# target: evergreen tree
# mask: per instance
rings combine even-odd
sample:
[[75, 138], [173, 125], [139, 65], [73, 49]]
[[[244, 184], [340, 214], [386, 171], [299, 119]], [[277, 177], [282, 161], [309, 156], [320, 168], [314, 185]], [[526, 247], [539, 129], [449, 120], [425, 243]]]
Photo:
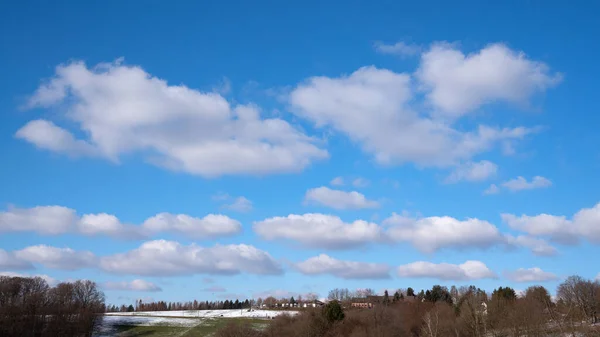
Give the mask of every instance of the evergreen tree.
[[134, 310], [134, 306], [130, 304], [127, 308], [127, 312], [134, 312], [135, 308]]
[[407, 290], [406, 295], [409, 296], [415, 296], [414, 289], [410, 287]]
[[327, 321], [331, 323], [336, 321], [340, 321], [344, 319], [345, 315], [343, 311], [343, 309], [340, 304], [337, 300], [333, 300], [326, 305], [323, 312], [325, 317]]
[[388, 305], [390, 301], [388, 292], [386, 289], [384, 292], [383, 303], [384, 305]]
[[296, 303], [296, 302], [293, 296], [292, 296], [290, 300], [290, 304], [292, 305]]
[[393, 302], [394, 300], [394, 302], [398, 302], [400, 299], [400, 294], [397, 290], [394, 294]]

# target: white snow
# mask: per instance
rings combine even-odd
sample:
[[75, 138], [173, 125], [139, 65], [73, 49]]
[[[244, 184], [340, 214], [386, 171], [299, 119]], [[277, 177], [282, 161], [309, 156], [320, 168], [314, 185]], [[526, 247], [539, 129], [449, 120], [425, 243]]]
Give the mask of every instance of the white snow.
[[283, 310], [274, 310], [252, 309], [252, 311], [248, 311], [248, 309], [232, 309], [230, 310], [196, 310], [174, 311], [154, 311], [142, 312], [106, 313], [105, 316], [135, 316], [158, 317], [179, 317], [202, 318], [215, 318], [222, 317], [237, 318], [241, 317], [250, 318], [270, 318], [284, 314], [292, 315], [296, 315], [299, 311]]
[[138, 316], [133, 316], [129, 315], [125, 316], [108, 315], [103, 318], [103, 325], [107, 325], [111, 326], [118, 325], [147, 326], [163, 325], [168, 326], [172, 326], [191, 327], [197, 325], [201, 320], [190, 318], [160, 317]]

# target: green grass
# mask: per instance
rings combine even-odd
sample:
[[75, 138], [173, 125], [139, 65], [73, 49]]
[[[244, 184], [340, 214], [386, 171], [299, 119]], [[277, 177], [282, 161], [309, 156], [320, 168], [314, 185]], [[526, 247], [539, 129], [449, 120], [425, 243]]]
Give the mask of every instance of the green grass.
[[191, 337], [210, 336], [212, 335], [221, 328], [231, 323], [249, 323], [257, 329], [264, 329], [271, 321], [263, 319], [241, 318], [215, 318], [211, 319], [207, 319], [200, 324], [190, 330], [181, 337]]
[[157, 337], [161, 336], [168, 337], [174, 337], [181, 336], [184, 332], [190, 328], [183, 327], [163, 326], [137, 326], [121, 325], [116, 327], [118, 331], [116, 336], [123, 337]]
[[264, 329], [270, 322], [269, 320], [248, 318], [210, 318], [208, 319], [202, 319], [200, 324], [191, 328], [187, 327], [171, 326], [164, 325], [148, 326], [120, 325], [114, 327], [118, 330], [116, 336], [121, 337], [199, 337], [212, 336], [221, 328], [230, 323], [249, 323], [257, 329]]

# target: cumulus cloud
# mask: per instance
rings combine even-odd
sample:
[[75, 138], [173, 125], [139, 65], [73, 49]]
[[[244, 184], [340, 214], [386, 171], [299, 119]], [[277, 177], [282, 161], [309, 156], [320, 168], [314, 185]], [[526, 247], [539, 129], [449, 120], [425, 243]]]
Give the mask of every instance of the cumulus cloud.
[[35, 277], [39, 277], [45, 280], [48, 284], [48, 285], [53, 286], [59, 283], [59, 281], [54, 278], [49, 276], [45, 274], [25, 274], [13, 272], [0, 272], [0, 276], [11, 277], [21, 277], [26, 278]]
[[472, 218], [464, 220], [459, 220], [448, 216], [438, 217], [428, 217], [416, 219], [394, 213], [392, 216], [384, 220], [383, 224], [389, 227], [387, 232], [391, 239], [395, 241], [406, 242], [410, 243], [419, 250], [426, 253], [432, 253], [440, 249], [447, 248], [470, 248], [474, 247], [485, 248], [505, 243], [506, 239], [499, 231], [497, 227], [486, 221]]
[[549, 244], [546, 240], [529, 236], [520, 235], [516, 237], [510, 235], [506, 235], [507, 240], [508, 244], [518, 247], [525, 247], [531, 250], [534, 255], [541, 256], [553, 256], [557, 254], [557, 249]]
[[[89, 68], [83, 62], [77, 61], [57, 66], [54, 77], [42, 84], [30, 99], [28, 106], [48, 108], [58, 106], [64, 117], [77, 127], [72, 131], [42, 119], [30, 121], [16, 132], [16, 136], [42, 149], [74, 156], [94, 156], [117, 162], [122, 155], [133, 153], [149, 154], [147, 160], [158, 166], [208, 177], [239, 174], [264, 174], [300, 171], [315, 161], [329, 157], [327, 151], [317, 147], [315, 139], [306, 135], [284, 120], [277, 118], [261, 118], [259, 109], [252, 105], [231, 106], [229, 102], [216, 92], [203, 92], [180, 85], [170, 85], [164, 80], [152, 76], [139, 67], [122, 65], [122, 60], [112, 63], [105, 63]], [[73, 134], [84, 134], [83, 139], [76, 138]]]
[[505, 45], [497, 43], [489, 45], [477, 52], [466, 55], [453, 45], [446, 43], [434, 43], [431, 48], [422, 54], [420, 66], [415, 74], [422, 88], [426, 93], [428, 101], [442, 114], [452, 117], [459, 117], [472, 111], [484, 104], [499, 101], [523, 105], [527, 103], [532, 96], [556, 85], [561, 81], [561, 75], [551, 72], [546, 64], [531, 60], [523, 53], [512, 50]]
[[53, 269], [74, 270], [85, 268], [94, 267], [97, 261], [96, 257], [91, 251], [76, 251], [70, 248], [60, 248], [44, 245], [39, 245], [35, 246], [31, 246], [14, 252], [14, 255], [21, 260], [43, 265], [44, 267]]
[[175, 232], [181, 233], [194, 238], [213, 238], [227, 236], [239, 233], [242, 229], [241, 223], [224, 215], [220, 215], [210, 214], [202, 218], [198, 218], [183, 214], [160, 213], [148, 219], [142, 225], [142, 231], [147, 231], [148, 233]]
[[153, 292], [159, 292], [163, 290], [157, 285], [151, 282], [146, 281], [141, 279], [136, 279], [129, 282], [125, 281], [117, 282], [108, 281], [103, 284], [103, 287], [108, 290], [123, 290], [132, 291]]
[[415, 44], [410, 44], [400, 41], [394, 44], [387, 44], [378, 41], [374, 45], [376, 51], [383, 54], [388, 54], [400, 56], [413, 56], [418, 55], [421, 51], [421, 47]]
[[216, 245], [212, 247], [203, 247], [193, 244], [186, 246], [174, 241], [156, 240], [143, 243], [140, 247], [130, 251], [101, 258], [100, 265], [103, 270], [113, 273], [122, 274], [157, 276], [187, 275], [198, 274], [237, 274], [242, 272], [262, 275], [283, 273], [280, 264], [276, 261], [266, 252], [249, 245]]
[[78, 218], [74, 210], [60, 206], [38, 206], [33, 208], [23, 209], [11, 207], [5, 211], [0, 212], [0, 232], [25, 231], [31, 231], [47, 235], [52, 235], [61, 234], [70, 231], [77, 222]]
[[549, 180], [541, 176], [535, 176], [529, 183], [524, 177], [520, 176], [510, 180], [503, 183], [502, 184], [503, 187], [513, 192], [524, 190], [536, 189], [550, 187], [553, 183]]
[[262, 238], [268, 240], [283, 239], [295, 241], [305, 246], [332, 249], [340, 249], [356, 247], [370, 243], [381, 239], [381, 229], [377, 224], [361, 220], [358, 220], [351, 223], [346, 223], [336, 216], [314, 213], [308, 213], [303, 215], [299, 215], [291, 214], [286, 217], [272, 217], [261, 221], [255, 222], [253, 227], [255, 232]]
[[543, 270], [537, 267], [525, 269], [526, 268], [519, 268], [518, 270], [514, 271], [505, 272], [505, 277], [514, 282], [541, 282], [555, 280], [559, 278], [553, 273], [543, 271]]
[[345, 183], [343, 177], [338, 177], [340, 176], [336, 177], [330, 181], [330, 185], [335, 186], [343, 186]]
[[375, 201], [367, 199], [363, 194], [355, 191], [348, 192], [344, 191], [331, 189], [323, 185], [322, 187], [314, 188], [308, 190], [305, 195], [305, 202], [310, 203], [314, 203], [340, 210], [350, 209], [379, 208], [379, 203]]
[[[451, 166], [470, 159], [477, 154], [489, 151], [499, 143], [509, 140], [518, 140], [537, 130], [524, 127], [508, 128], [498, 128], [480, 125], [473, 129], [464, 131], [456, 129], [448, 122], [427, 115], [412, 108], [411, 103], [415, 99], [410, 75], [397, 73], [384, 69], [369, 66], [360, 68], [351, 74], [333, 78], [323, 76], [310, 78], [293, 89], [288, 96], [291, 111], [295, 114], [311, 121], [319, 128], [329, 127], [346, 135], [361, 146], [365, 152], [372, 154], [378, 163], [390, 165], [411, 162], [421, 166]], [[469, 94], [458, 91], [459, 96]]]
[[338, 260], [322, 253], [321, 255], [314, 257], [308, 259], [295, 265], [296, 269], [302, 273], [308, 275], [318, 275], [327, 274], [346, 279], [380, 279], [389, 278], [390, 267], [385, 264]]
[[13, 252], [8, 252], [0, 248], [0, 270], [21, 270], [34, 269], [34, 267], [30, 262], [17, 257]]
[[400, 277], [423, 278], [434, 278], [442, 280], [463, 281], [491, 278], [495, 278], [498, 276], [488, 268], [483, 262], [470, 260], [462, 264], [457, 264], [441, 263], [437, 264], [424, 261], [420, 261], [408, 264], [398, 267], [398, 274]]
[[497, 165], [487, 160], [483, 160], [478, 162], [468, 162], [456, 167], [454, 171], [446, 178], [445, 183], [456, 183], [462, 181], [467, 181], [474, 182], [483, 181], [488, 179], [496, 175], [498, 169]]
[[547, 214], [541, 214], [533, 216], [524, 215], [518, 216], [511, 214], [503, 214], [501, 215], [504, 222], [514, 229], [535, 236], [541, 236], [548, 237], [553, 241], [568, 244], [577, 243], [582, 237], [590, 241], [590, 242], [600, 244], [600, 214], [600, 202], [591, 208], [584, 208], [575, 213], [571, 219], [567, 219], [567, 217]]
[[60, 206], [37, 206], [37, 207], [21, 209], [17, 208], [12, 208], [0, 213], [0, 232], [17, 231], [30, 231], [48, 235], [54, 235], [66, 233], [77, 233], [85, 235], [105, 235], [118, 238], [139, 239], [147, 238], [165, 232], [179, 233], [197, 239], [206, 239], [234, 235], [242, 231], [242, 226], [240, 222], [226, 216], [217, 214], [209, 214], [202, 218], [198, 218], [183, 214], [160, 213], [147, 219], [140, 225], [123, 224], [116, 216], [104, 213], [92, 214], [85, 214], [79, 217], [73, 209]]

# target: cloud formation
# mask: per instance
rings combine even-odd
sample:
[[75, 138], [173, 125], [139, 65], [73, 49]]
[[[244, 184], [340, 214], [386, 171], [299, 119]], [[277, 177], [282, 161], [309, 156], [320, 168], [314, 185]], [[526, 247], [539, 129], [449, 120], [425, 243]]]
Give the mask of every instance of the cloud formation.
[[513, 192], [524, 190], [536, 189], [540, 188], [544, 188], [552, 186], [552, 182], [546, 178], [541, 176], [535, 176], [529, 183], [524, 177], [520, 176], [510, 180], [503, 183], [502, 184], [503, 187]]
[[323, 185], [322, 187], [314, 188], [308, 190], [305, 195], [305, 202], [318, 204], [338, 210], [355, 209], [362, 209], [375, 208], [379, 207], [379, 202], [367, 199], [363, 194], [355, 191], [348, 192], [339, 190], [331, 189]]
[[0, 248], [0, 270], [26, 270], [35, 268], [31, 262], [27, 261], [15, 256], [14, 252], [8, 252]]
[[174, 241], [157, 240], [145, 242], [140, 247], [126, 252], [100, 258], [100, 265], [103, 270], [111, 273], [120, 274], [152, 276], [164, 276], [206, 274], [227, 275], [245, 273], [263, 275], [282, 274], [282, 266], [267, 253], [252, 246], [243, 244], [235, 245], [217, 245], [210, 247], [203, 247], [193, 244], [186, 246]]
[[478, 162], [468, 162], [461, 165], [455, 168], [454, 170], [445, 180], [446, 183], [456, 183], [462, 181], [477, 182], [486, 180], [496, 175], [498, 169], [497, 165], [487, 160], [483, 160]]
[[[289, 95], [290, 110], [298, 116], [312, 121], [317, 128], [329, 127], [342, 133], [361, 146], [364, 151], [373, 155], [377, 163], [389, 165], [411, 162], [421, 166], [452, 166], [471, 159], [475, 155], [491, 150], [499, 142], [522, 139], [536, 130], [524, 127], [508, 128], [498, 128], [481, 125], [470, 131], [460, 131], [447, 122], [417, 111], [410, 105], [416, 94], [412, 89], [410, 74], [401, 74], [371, 66], [360, 68], [351, 74], [333, 78], [323, 76], [310, 78], [293, 89]], [[464, 94], [457, 91], [458, 96]]]
[[558, 279], [558, 278], [554, 273], [546, 272], [537, 267], [525, 269], [526, 268], [520, 268], [514, 271], [505, 272], [505, 277], [514, 282], [541, 282], [550, 281]]
[[[209, 177], [240, 174], [266, 174], [300, 171], [315, 161], [327, 158], [329, 153], [316, 145], [317, 140], [306, 135], [284, 120], [277, 118], [261, 118], [259, 109], [253, 105], [241, 105], [233, 106], [219, 94], [214, 92], [203, 92], [181, 85], [169, 85], [166, 81], [153, 76], [139, 67], [123, 65], [122, 59], [112, 63], [103, 63], [88, 68], [81, 60], [57, 66], [55, 76], [41, 85], [29, 100], [28, 107], [58, 108], [65, 118], [78, 127], [73, 132], [48, 120], [41, 119], [30, 121], [16, 132], [16, 136], [42, 149], [73, 156], [99, 157], [116, 163], [124, 154], [135, 153], [148, 154], [147, 161], [164, 168]], [[75, 138], [76, 133], [84, 134], [83, 138]]]
[[198, 218], [183, 214], [160, 213], [147, 219], [140, 225], [123, 224], [116, 216], [104, 213], [77, 215], [75, 210], [60, 206], [38, 206], [31, 208], [11, 208], [0, 213], [0, 232], [29, 231], [45, 235], [55, 235], [67, 233], [78, 233], [84, 235], [105, 235], [117, 238], [134, 239], [148, 238], [166, 232], [181, 234], [196, 239], [207, 239], [234, 235], [242, 232], [242, 226], [240, 222], [224, 215], [214, 214], [209, 214], [202, 218]]
[[108, 281], [103, 284], [103, 287], [108, 290], [120, 290], [131, 291], [152, 292], [159, 292], [163, 290], [157, 285], [151, 282], [146, 281], [141, 279], [135, 279], [129, 282], [125, 281], [117, 282]]
[[435, 108], [438, 113], [454, 118], [464, 115], [487, 103], [500, 101], [522, 105], [527, 104], [529, 99], [537, 93], [543, 93], [549, 88], [556, 86], [562, 79], [561, 74], [551, 73], [548, 66], [541, 62], [531, 60], [523, 53], [512, 50], [502, 43], [491, 44], [476, 52], [466, 55], [453, 45], [446, 43], [434, 43], [431, 48], [422, 54], [419, 68], [415, 74], [429, 101]]
[[339, 260], [324, 254], [319, 255], [308, 259], [302, 262], [295, 264], [297, 270], [306, 275], [318, 275], [327, 274], [346, 279], [382, 279], [389, 278], [390, 267], [386, 264]]
[[97, 263], [96, 255], [89, 251], [76, 251], [70, 248], [60, 248], [44, 245], [38, 245], [36, 246], [30, 246], [14, 252], [14, 256], [18, 259], [32, 263], [40, 264], [47, 268], [66, 270], [78, 270], [78, 269], [95, 267]]
[[308, 213], [301, 215], [291, 214], [286, 217], [274, 217], [255, 222], [253, 227], [255, 232], [262, 238], [266, 240], [274, 240], [279, 239], [292, 240], [308, 247], [332, 249], [346, 249], [364, 245], [381, 239], [381, 229], [377, 224], [361, 220], [357, 220], [351, 223], [346, 223], [336, 216], [316, 213]]
[[376, 51], [382, 54], [388, 54], [407, 57], [410, 56], [416, 56], [421, 52], [422, 48], [415, 44], [410, 44], [400, 41], [393, 44], [386, 44], [382, 42], [376, 42], [374, 45]]
[[533, 216], [524, 215], [518, 216], [511, 214], [503, 214], [501, 215], [504, 222], [514, 229], [535, 236], [549, 237], [551, 241], [567, 244], [572, 244], [576, 243], [581, 239], [585, 239], [596, 244], [600, 244], [600, 214], [600, 202], [591, 208], [584, 208], [575, 213], [571, 219], [567, 219], [567, 217], [547, 214], [541, 214]]
[[398, 267], [398, 274], [400, 277], [419, 278], [434, 278], [447, 281], [461, 281], [482, 279], [491, 278], [495, 278], [498, 276], [488, 268], [483, 262], [470, 260], [458, 265], [446, 263], [441, 263], [437, 264], [424, 261], [420, 261], [404, 265]]
[[394, 213], [392, 216], [384, 220], [383, 224], [389, 227], [387, 232], [392, 240], [400, 242], [407, 242], [411, 244], [419, 250], [425, 253], [431, 253], [444, 248], [455, 248], [459, 249], [468, 248], [487, 248], [499, 244], [505, 243], [505, 239], [496, 226], [484, 220], [474, 219], [459, 220], [448, 216], [438, 217], [429, 217], [417, 219]]

